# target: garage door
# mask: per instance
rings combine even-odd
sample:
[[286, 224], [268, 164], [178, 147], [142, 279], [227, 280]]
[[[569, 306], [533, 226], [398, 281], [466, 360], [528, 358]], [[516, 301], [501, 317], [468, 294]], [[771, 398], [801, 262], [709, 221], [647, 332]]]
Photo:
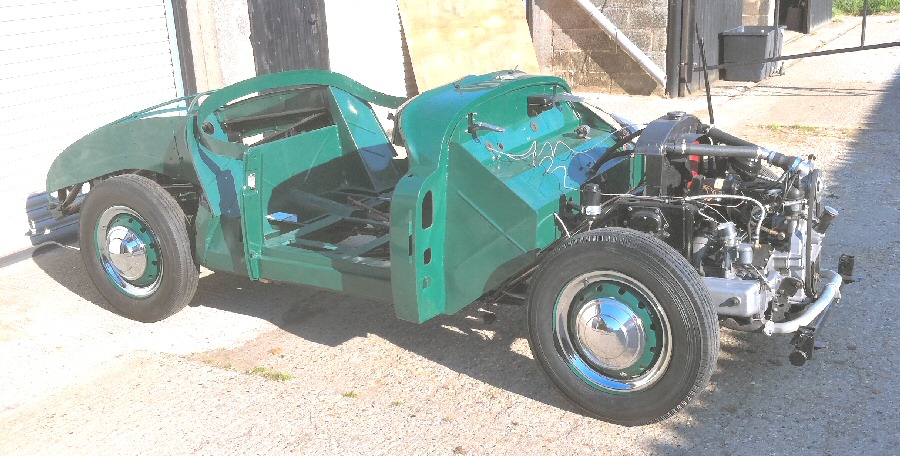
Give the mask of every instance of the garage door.
[[55, 156], [70, 143], [97, 127], [140, 109], [182, 95], [181, 74], [174, 39], [171, 0], [4, 0], [0, 5], [0, 129], [4, 146], [0, 159], [0, 199], [4, 220], [0, 229], [0, 255], [22, 247], [30, 227], [25, 212], [29, 194], [43, 190], [46, 171]]

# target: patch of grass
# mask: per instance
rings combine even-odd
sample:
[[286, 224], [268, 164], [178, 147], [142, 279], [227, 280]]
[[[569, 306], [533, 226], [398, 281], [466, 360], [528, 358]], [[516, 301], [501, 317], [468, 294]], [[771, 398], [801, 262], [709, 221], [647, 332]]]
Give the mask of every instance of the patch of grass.
[[390, 405], [396, 407], [398, 407], [402, 405], [402, 402], [400, 401], [392, 401]]
[[256, 367], [246, 372], [251, 375], [257, 375], [266, 378], [270, 380], [279, 381], [283, 382], [294, 378], [292, 375], [271, 371], [264, 367]]
[[792, 131], [813, 132], [818, 132], [821, 128], [819, 127], [803, 125], [789, 125], [771, 124], [766, 126], [768, 129], [776, 131]]
[[[864, 7], [864, 0], [834, 0], [833, 5], [833, 14], [840, 15], [862, 16]], [[869, 0], [869, 14], [889, 13], [900, 12], [900, 0]]]
[[359, 396], [360, 395], [356, 392], [354, 391], [350, 391], [342, 394], [343, 397], [350, 398], [358, 398]]
[[228, 370], [230, 370], [234, 367], [229, 363], [222, 365], [219, 364], [214, 360], [210, 358], [207, 358], [203, 360], [205, 364], [223, 369]]
[[276, 372], [267, 371], [261, 374], [264, 377], [268, 379], [282, 382], [290, 380], [294, 378], [292, 375]]

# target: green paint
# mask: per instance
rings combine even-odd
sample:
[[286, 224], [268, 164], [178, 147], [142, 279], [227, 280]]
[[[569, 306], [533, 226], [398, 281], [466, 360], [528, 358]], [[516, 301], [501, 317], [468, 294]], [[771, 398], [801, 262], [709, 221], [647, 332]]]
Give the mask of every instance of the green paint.
[[[610, 298], [627, 305], [631, 311], [640, 318], [645, 329], [647, 338], [644, 352], [634, 364], [623, 369], [596, 369], [605, 376], [618, 379], [638, 377], [646, 372], [654, 363], [658, 356], [661, 346], [656, 328], [653, 323], [658, 321], [657, 317], [651, 313], [650, 309], [646, 302], [641, 302], [640, 294], [634, 290], [616, 283], [600, 281], [588, 285], [573, 299], [581, 303], [602, 298]], [[650, 349], [656, 349], [655, 353]]]
[[[161, 263], [162, 257], [159, 246], [149, 226], [137, 217], [129, 213], [121, 213], [112, 217], [105, 232], [100, 233], [99, 226], [95, 229], [94, 240], [95, 254], [101, 259], [100, 263], [105, 264], [107, 277], [111, 283], [125, 295], [135, 298], [143, 298], [132, 293], [118, 281], [124, 281], [138, 288], [145, 288], [151, 286], [159, 278], [162, 271]], [[106, 263], [103, 259], [101, 253], [101, 243], [105, 243], [108, 232], [117, 227], [124, 227], [139, 238], [146, 247], [146, 263], [144, 273], [139, 277], [130, 280], [119, 276], [118, 272], [114, 270], [115, 266]]]
[[[424, 93], [408, 101], [398, 113], [399, 136], [409, 157], [400, 160], [370, 106], [374, 104], [397, 110], [405, 100], [373, 91], [343, 76], [325, 71], [308, 70], [264, 75], [191, 99], [176, 117], [157, 117], [171, 102], [127, 116], [88, 135], [62, 153], [48, 175], [48, 192], [106, 175], [139, 168], [195, 185], [202, 196], [195, 219], [197, 261], [210, 268], [392, 301], [400, 318], [420, 323], [442, 313], [454, 313], [535, 261], [537, 254], [561, 236], [554, 221], [562, 195], [577, 202], [586, 167], [612, 144], [611, 127], [578, 103], [564, 102], [530, 118], [525, 100], [532, 95], [550, 96], [570, 90], [560, 78], [505, 72], [470, 77]], [[624, 191], [640, 181], [642, 169], [640, 161], [626, 159], [606, 166], [608, 192]], [[353, 245], [329, 242], [327, 233], [353, 225], [361, 231], [381, 233]], [[504, 132], [469, 131], [470, 113], [476, 121], [503, 127]], [[593, 128], [589, 138], [578, 137], [574, 132], [583, 123]], [[366, 208], [381, 205], [389, 220]], [[373, 249], [387, 249], [390, 257], [369, 254]]]

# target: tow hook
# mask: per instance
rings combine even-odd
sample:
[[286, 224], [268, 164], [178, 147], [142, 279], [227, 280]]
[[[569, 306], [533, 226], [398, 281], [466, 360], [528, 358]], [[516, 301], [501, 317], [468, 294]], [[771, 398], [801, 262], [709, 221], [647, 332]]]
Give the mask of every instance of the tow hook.
[[816, 340], [816, 333], [818, 328], [814, 329], [809, 327], [803, 327], [797, 331], [791, 342], [795, 347], [789, 356], [790, 363], [795, 366], [803, 366], [807, 360], [812, 359], [814, 350], [822, 349], [828, 347], [828, 343], [820, 340]]

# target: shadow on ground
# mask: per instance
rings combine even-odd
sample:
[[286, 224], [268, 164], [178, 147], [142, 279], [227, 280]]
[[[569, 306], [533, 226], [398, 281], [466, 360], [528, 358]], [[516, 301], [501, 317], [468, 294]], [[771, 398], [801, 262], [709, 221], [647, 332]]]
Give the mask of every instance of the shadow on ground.
[[[484, 307], [474, 304], [456, 315], [438, 317], [422, 325], [397, 320], [391, 304], [285, 284], [264, 284], [241, 277], [223, 273], [215, 273], [200, 279], [199, 290], [191, 306], [203, 306], [267, 320], [284, 330], [306, 340], [331, 347], [336, 347], [352, 339], [373, 334], [422, 357], [490, 385], [568, 411], [579, 413], [549, 382], [532, 359], [511, 349], [511, 342], [526, 336], [524, 309], [518, 306]], [[95, 288], [83, 268], [79, 252], [50, 244], [35, 251], [33, 258], [36, 264], [57, 282], [82, 298], [112, 313], [116, 313]], [[492, 331], [493, 336], [489, 341], [478, 330]]]

